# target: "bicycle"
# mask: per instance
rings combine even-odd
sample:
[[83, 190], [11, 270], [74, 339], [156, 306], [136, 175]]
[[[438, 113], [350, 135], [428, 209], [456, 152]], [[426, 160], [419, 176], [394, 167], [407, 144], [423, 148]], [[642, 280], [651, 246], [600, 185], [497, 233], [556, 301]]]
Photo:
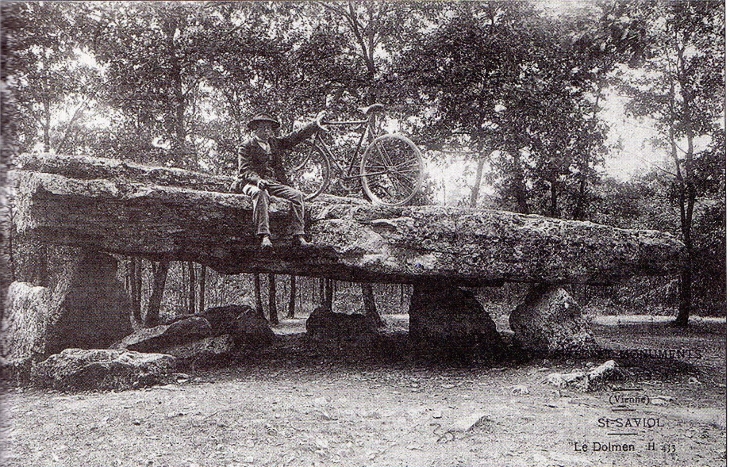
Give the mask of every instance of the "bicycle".
[[375, 104], [357, 109], [366, 116], [363, 120], [325, 121], [321, 123], [330, 127], [355, 127], [353, 133], [359, 133], [359, 139], [346, 164], [341, 165], [331, 148], [320, 132], [291, 152], [284, 163], [291, 186], [305, 193], [305, 200], [311, 201], [328, 190], [335, 171], [339, 187], [349, 195], [360, 187], [367, 198], [376, 205], [401, 206], [407, 204], [420, 190], [424, 174], [423, 160], [419, 149], [411, 140], [401, 134], [384, 134], [378, 131], [375, 115], [384, 111], [384, 104]]

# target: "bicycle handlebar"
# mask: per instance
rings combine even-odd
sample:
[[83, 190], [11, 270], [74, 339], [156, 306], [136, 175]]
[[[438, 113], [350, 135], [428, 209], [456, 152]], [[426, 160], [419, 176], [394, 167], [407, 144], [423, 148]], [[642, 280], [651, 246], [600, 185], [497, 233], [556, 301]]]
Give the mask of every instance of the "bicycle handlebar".
[[342, 126], [347, 125], [359, 125], [363, 124], [368, 123], [368, 120], [361, 120], [339, 121], [324, 121], [320, 122], [324, 125], [332, 125], [336, 126], [338, 125]]
[[322, 120], [320, 124], [327, 125], [338, 125], [342, 126], [349, 125], [360, 125], [365, 124], [369, 122], [371, 118], [371, 114], [377, 112], [384, 112], [385, 106], [380, 103], [376, 103], [366, 107], [361, 107], [357, 109], [368, 117], [364, 120], [357, 120], [335, 121], [326, 121]]

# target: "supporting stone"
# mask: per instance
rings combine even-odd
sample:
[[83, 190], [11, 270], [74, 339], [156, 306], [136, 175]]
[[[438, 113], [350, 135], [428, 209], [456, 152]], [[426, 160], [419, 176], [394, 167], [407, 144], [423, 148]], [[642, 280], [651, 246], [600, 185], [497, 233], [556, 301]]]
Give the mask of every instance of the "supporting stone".
[[371, 341], [377, 332], [378, 325], [372, 316], [359, 313], [347, 314], [334, 312], [323, 305], [316, 308], [310, 315], [305, 323], [307, 335], [310, 339], [317, 341], [325, 341], [329, 340], [338, 341]]
[[590, 356], [595, 354], [599, 349], [587, 319], [583, 317], [581, 307], [562, 287], [543, 285], [533, 287], [522, 302], [511, 314], [509, 320], [510, 326], [515, 333], [514, 338], [517, 343], [527, 350], [541, 354], [569, 354], [579, 356]]
[[66, 248], [56, 254], [49, 263], [55, 265], [49, 270], [47, 286], [43, 287], [25, 282], [14, 282], [8, 291], [0, 336], [0, 346], [3, 357], [9, 360], [44, 357], [68, 348], [106, 348], [132, 331], [130, 319], [131, 305], [122, 284], [116, 279], [117, 261], [111, 256], [99, 252], [74, 248]]
[[409, 338], [417, 349], [437, 352], [446, 355], [462, 356], [467, 355], [498, 358], [504, 354], [504, 344], [496, 329], [495, 323], [470, 291], [437, 282], [414, 284], [411, 299], [409, 313]]

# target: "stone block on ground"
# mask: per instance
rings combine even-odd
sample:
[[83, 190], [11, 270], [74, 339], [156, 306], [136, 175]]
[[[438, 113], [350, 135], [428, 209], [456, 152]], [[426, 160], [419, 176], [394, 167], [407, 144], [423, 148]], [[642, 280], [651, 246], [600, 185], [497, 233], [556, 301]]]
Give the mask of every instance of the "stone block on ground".
[[8, 360], [0, 357], [0, 383], [7, 384], [11, 386], [22, 386], [27, 385], [30, 381], [30, 377], [33, 361], [31, 358]]
[[215, 337], [236, 332], [236, 320], [239, 315], [254, 310], [246, 305], [228, 305], [226, 306], [212, 307], [197, 315], [203, 317], [210, 323], [212, 330], [212, 336]]
[[558, 387], [559, 388], [571, 388], [586, 392], [596, 391], [601, 388], [607, 379], [614, 375], [617, 370], [617, 365], [614, 360], [609, 360], [601, 365], [588, 371], [576, 371], [569, 373], [552, 373], [547, 376], [546, 382]]
[[[50, 262], [52, 266], [43, 281], [46, 287], [26, 282], [15, 282], [10, 285], [4, 308], [0, 345], [3, 357], [11, 359], [44, 357], [67, 348], [105, 348], [132, 331], [130, 318], [131, 306], [123, 285], [116, 277], [118, 261], [107, 254], [76, 248], [54, 248], [54, 258], [38, 257], [38, 262]], [[39, 255], [51, 254], [47, 252], [38, 251]]]
[[118, 390], [167, 383], [175, 371], [176, 359], [170, 355], [106, 349], [66, 349], [60, 353], [52, 355], [47, 359], [35, 365], [31, 372], [31, 382], [36, 386], [61, 390]]
[[245, 311], [236, 317], [236, 324], [235, 331], [231, 334], [237, 350], [241, 351], [261, 349], [272, 345], [275, 339], [275, 334], [271, 329], [267, 320], [259, 313], [247, 306]]
[[501, 357], [504, 353], [504, 344], [496, 328], [495, 323], [470, 291], [456, 287], [435, 282], [428, 284], [414, 284], [409, 311], [409, 338], [416, 348], [429, 351], [434, 350], [440, 353], [456, 356], [464, 356]]
[[510, 327], [514, 332], [514, 339], [521, 347], [532, 352], [542, 354], [560, 354], [582, 356], [591, 356], [596, 354], [600, 349], [595, 340], [589, 322], [582, 314], [581, 308], [577, 303], [563, 288], [555, 286], [536, 286], [527, 295], [523, 303], [517, 306], [509, 318]]
[[160, 352], [176, 357], [180, 365], [201, 367], [219, 362], [232, 354], [235, 348], [235, 343], [230, 335], [225, 334], [220, 336], [210, 337], [188, 343], [176, 345], [171, 347], [167, 347]]
[[37, 286], [24, 282], [13, 282], [8, 289], [2, 326], [0, 330], [0, 348], [2, 352], [2, 356], [10, 360], [30, 358], [36, 355], [45, 353], [46, 341], [46, 330], [52, 317], [50, 313], [51, 303], [51, 291], [48, 287]]
[[371, 318], [363, 314], [355, 313], [351, 314], [337, 313], [320, 306], [315, 309], [310, 315], [305, 323], [307, 336], [312, 339], [317, 340], [370, 340], [377, 332], [377, 323]]
[[115, 345], [116, 348], [130, 350], [140, 352], [161, 352], [167, 348], [192, 342], [212, 336], [212, 331], [211, 326], [207, 320], [199, 316], [193, 316], [173, 322], [170, 324], [164, 324], [148, 328], [141, 329], [125, 337], [119, 344]]

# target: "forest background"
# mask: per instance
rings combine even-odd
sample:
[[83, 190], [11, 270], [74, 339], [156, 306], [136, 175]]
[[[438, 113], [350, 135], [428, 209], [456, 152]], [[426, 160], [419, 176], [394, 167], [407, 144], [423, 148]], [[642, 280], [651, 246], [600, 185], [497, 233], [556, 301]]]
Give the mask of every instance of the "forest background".
[[[569, 2], [160, 2], [3, 2], [2, 7], [2, 182], [4, 288], [12, 281], [18, 265], [34, 259], [12, 240], [13, 190], [5, 178], [16, 156], [25, 152], [46, 152], [104, 157], [231, 175], [236, 166], [234, 146], [247, 137], [245, 122], [262, 109], [278, 115], [286, 132], [324, 110], [331, 119], [353, 117], [355, 108], [377, 102], [386, 104], [389, 130], [407, 133], [423, 151], [430, 170], [420, 203], [495, 208], [632, 228], [671, 231], [685, 242], [689, 254], [678, 277], [636, 279], [613, 287], [571, 287], [580, 302], [604, 313], [676, 313], [678, 325], [687, 325], [690, 315], [726, 315], [725, 150], [725, 6], [720, 0], [573, 1]], [[194, 263], [164, 264], [167, 278], [161, 313], [170, 315], [249, 300], [258, 276], [223, 276]], [[306, 314], [314, 307], [323, 288], [316, 279], [300, 278], [297, 293], [291, 294], [294, 278], [269, 276], [269, 309], [288, 302], [288, 315]], [[339, 308], [352, 310], [371, 289], [380, 312], [406, 313], [408, 286], [379, 284], [371, 288], [337, 283]], [[153, 280], [162, 265], [137, 258], [124, 258], [122, 271], [139, 320], [149, 305]], [[606, 169], [619, 155], [628, 161], [652, 160], [643, 170], [620, 174]], [[485, 300], [511, 302], [524, 285], [480, 291]], [[350, 144], [345, 136], [333, 143]], [[277, 322], [281, 310], [269, 316]]]

